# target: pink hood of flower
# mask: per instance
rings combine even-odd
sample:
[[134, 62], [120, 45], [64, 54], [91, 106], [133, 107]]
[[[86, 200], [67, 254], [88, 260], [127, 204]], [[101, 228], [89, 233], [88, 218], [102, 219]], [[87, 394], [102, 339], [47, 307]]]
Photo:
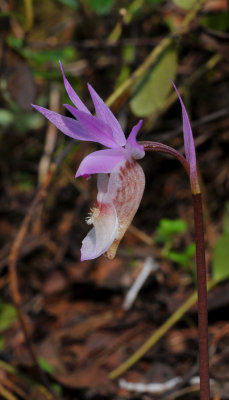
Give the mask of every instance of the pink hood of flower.
[[82, 242], [81, 255], [81, 260], [95, 258], [104, 253], [105, 253], [109, 259], [113, 259], [120, 241], [124, 235], [134, 216], [139, 206], [144, 191], [145, 183], [145, 175], [140, 165], [133, 158], [120, 163], [109, 176], [104, 174], [98, 174], [98, 186], [97, 207], [93, 209], [90, 216], [87, 221], [88, 225], [93, 223], [94, 227]]

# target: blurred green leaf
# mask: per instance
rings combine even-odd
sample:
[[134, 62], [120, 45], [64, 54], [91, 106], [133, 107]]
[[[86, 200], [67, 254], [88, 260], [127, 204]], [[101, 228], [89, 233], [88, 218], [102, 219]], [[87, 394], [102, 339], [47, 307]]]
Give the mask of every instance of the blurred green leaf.
[[79, 0], [57, 0], [58, 2], [71, 8], [75, 10], [77, 10], [79, 6]]
[[0, 11], [0, 18], [5, 17], [12, 16], [16, 16], [16, 13], [12, 11], [2, 11], [4, 12]]
[[24, 133], [32, 129], [38, 129], [42, 127], [44, 125], [45, 121], [43, 117], [39, 114], [35, 112], [30, 112], [32, 113], [22, 113], [15, 115], [14, 125], [18, 131], [19, 132], [24, 132]]
[[0, 351], [4, 349], [5, 343], [5, 341], [2, 335], [0, 335]]
[[175, 78], [177, 66], [177, 51], [173, 48], [168, 48], [162, 55], [159, 59], [157, 63], [142, 77], [137, 81], [133, 88], [132, 93], [132, 98], [130, 104], [131, 109], [136, 116], [140, 117], [144, 117], [159, 110], [163, 106], [168, 95], [172, 88], [170, 80]]
[[129, 3], [126, 14], [124, 16], [124, 22], [127, 24], [129, 24], [131, 20], [132, 20], [134, 16], [139, 15], [140, 10], [144, 2], [144, 0], [135, 0], [131, 2], [129, 2]]
[[190, 267], [190, 263], [195, 253], [195, 245], [196, 244], [192, 243], [190, 245], [185, 248], [184, 252], [180, 253], [177, 252], [172, 250], [167, 252], [166, 256], [172, 261], [178, 263], [181, 267], [186, 268]]
[[187, 229], [187, 224], [184, 220], [178, 219], [173, 220], [167, 219], [162, 219], [160, 222], [155, 235], [155, 241], [163, 244], [162, 253], [165, 257], [174, 262], [178, 264], [183, 268], [184, 268], [190, 272], [193, 278], [193, 257], [195, 253], [195, 243], [190, 244], [180, 251], [173, 248], [177, 235], [183, 234]]
[[224, 234], [229, 234], [229, 201], [226, 205], [226, 211], [224, 217], [223, 230]]
[[128, 79], [130, 75], [130, 67], [125, 65], [121, 68], [118, 78], [117, 76], [117, 78], [115, 86], [116, 88], [121, 85], [124, 81]]
[[221, 236], [217, 241], [214, 247], [213, 252], [213, 260], [212, 267], [213, 279], [220, 280], [224, 279], [228, 277], [229, 277], [229, 203], [227, 203], [226, 206], [226, 210], [224, 218], [223, 231], [223, 232]]
[[222, 13], [217, 13], [206, 15], [200, 19], [200, 24], [208, 28], [223, 32], [227, 31], [229, 28], [229, 12], [226, 12]]
[[16, 181], [18, 190], [19, 190], [24, 193], [27, 192], [31, 191], [31, 189], [34, 189], [34, 181], [33, 181], [31, 176], [27, 173], [23, 172], [19, 172], [17, 176], [14, 178], [16, 178], [15, 181]]
[[92, 10], [98, 15], [104, 15], [108, 14], [111, 10], [113, 6], [114, 2], [114, 0], [88, 0], [88, 2]]
[[30, 54], [29, 57], [30, 58], [38, 64], [43, 64], [46, 62], [50, 62], [50, 61], [54, 64], [59, 65], [59, 60], [63, 60], [67, 61], [75, 59], [75, 57], [76, 53], [74, 48], [70, 46], [68, 46], [62, 49], [51, 49], [48, 51], [42, 51]]
[[53, 390], [60, 396], [62, 396], [63, 391], [61, 385], [57, 384], [58, 383], [54, 383], [51, 385]]
[[184, 10], [191, 10], [199, 0], [173, 0], [174, 4], [178, 7]]
[[164, 0], [147, 0], [148, 3], [152, 5], [154, 5], [159, 4], [164, 2]]
[[156, 235], [155, 240], [159, 242], [165, 242], [171, 239], [174, 235], [184, 233], [187, 229], [187, 223], [184, 221], [180, 219], [171, 220], [169, 219], [161, 219], [158, 227], [156, 231]]
[[136, 49], [135, 46], [131, 45], [125, 45], [123, 49], [123, 56], [125, 63], [130, 63], [134, 61], [136, 53]]
[[42, 370], [48, 373], [54, 373], [55, 371], [54, 367], [46, 360], [42, 357], [39, 357], [38, 360], [40, 366]]
[[17, 312], [14, 306], [8, 303], [5, 303], [1, 302], [0, 305], [0, 332], [2, 332], [8, 328], [14, 323], [17, 318]]
[[0, 126], [5, 126], [5, 127], [9, 125], [13, 122], [14, 118], [14, 114], [10, 111], [5, 109], [0, 109]]
[[[28, 48], [24, 46], [23, 40], [9, 35], [7, 38], [7, 43], [13, 48], [19, 52], [22, 56], [31, 61], [37, 65], [43, 65], [48, 62], [52, 62], [55, 65], [59, 66], [59, 60], [71, 61], [76, 59], [76, 52], [75, 48], [71, 46], [67, 46], [59, 49], [49, 49], [48, 51], [44, 50], [33, 52]], [[60, 75], [59, 71], [58, 72]]]
[[16, 49], [20, 49], [22, 47], [23, 43], [23, 39], [13, 36], [9, 35], [7, 37], [7, 43], [12, 47]]
[[213, 262], [212, 267], [213, 279], [220, 280], [224, 279], [228, 277], [229, 277], [229, 234], [223, 234], [218, 240], [215, 245], [213, 252]]

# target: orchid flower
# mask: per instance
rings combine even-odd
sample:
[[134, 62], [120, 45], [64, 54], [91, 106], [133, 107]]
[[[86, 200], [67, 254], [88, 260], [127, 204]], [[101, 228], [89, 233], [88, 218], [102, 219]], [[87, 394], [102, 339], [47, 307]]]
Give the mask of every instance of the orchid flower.
[[82, 242], [81, 255], [81, 261], [96, 258], [105, 253], [109, 259], [114, 258], [119, 243], [131, 222], [139, 206], [145, 186], [145, 176], [141, 166], [135, 161], [144, 157], [144, 147], [139, 145], [135, 139], [142, 124], [142, 119], [133, 127], [127, 140], [117, 119], [92, 87], [88, 83], [88, 87], [96, 112], [96, 117], [92, 115], [76, 93], [66, 78], [60, 62], [65, 88], [68, 95], [74, 106], [68, 104], [64, 105], [74, 118], [66, 117], [42, 107], [33, 105], [34, 108], [42, 114], [66, 135], [77, 140], [86, 141], [91, 141], [99, 143], [108, 148], [91, 153], [83, 159], [76, 173], [76, 178], [80, 176], [88, 178], [93, 174], [98, 174], [98, 184], [97, 206], [92, 210], [85, 222], [95, 225]]

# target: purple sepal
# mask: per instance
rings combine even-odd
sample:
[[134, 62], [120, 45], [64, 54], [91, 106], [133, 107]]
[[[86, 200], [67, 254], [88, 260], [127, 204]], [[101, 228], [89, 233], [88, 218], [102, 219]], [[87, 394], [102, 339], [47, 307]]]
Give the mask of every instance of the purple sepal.
[[194, 193], [199, 193], [200, 191], [199, 187], [197, 170], [196, 163], [196, 159], [195, 146], [191, 126], [187, 112], [181, 97], [178, 90], [175, 85], [173, 81], [171, 80], [180, 102], [182, 108], [183, 128], [184, 143], [185, 153], [186, 158], [189, 164], [190, 172], [190, 180], [193, 194]]
[[93, 116], [88, 109], [83, 103], [75, 92], [65, 76], [61, 62], [60, 66], [62, 73], [65, 87], [69, 97], [72, 101], [75, 107], [65, 103], [65, 108], [72, 114], [74, 118], [66, 117], [42, 107], [33, 105], [33, 107], [42, 114], [60, 130], [68, 136], [77, 140], [86, 141], [91, 141], [99, 143], [109, 148], [108, 149], [95, 152], [87, 156], [81, 163], [75, 177], [82, 176], [88, 179], [91, 174], [102, 173], [110, 173], [118, 166], [120, 162], [144, 157], [144, 148], [137, 143], [136, 136], [143, 121], [139, 121], [133, 128], [127, 140], [117, 119], [93, 88], [88, 83], [88, 88], [90, 92], [95, 108], [97, 116]]
[[113, 132], [113, 135], [116, 142], [119, 146], [124, 146], [126, 142], [125, 136], [119, 123], [115, 116], [92, 87], [88, 82], [88, 88], [90, 92], [95, 108], [97, 116], [100, 119], [110, 126]]
[[65, 88], [69, 97], [73, 103], [79, 110], [89, 114], [91, 113], [81, 100], [72, 87], [65, 76], [63, 68], [61, 61], [59, 61], [59, 64], [62, 72], [64, 83]]
[[88, 134], [81, 126], [79, 122], [74, 119], [67, 117], [61, 115], [55, 112], [49, 110], [43, 107], [37, 106], [32, 104], [33, 107], [42, 114], [51, 122], [61, 131], [66, 135], [74, 139], [79, 140], [86, 141], [90, 141], [92, 140], [90, 136]]
[[101, 120], [91, 115], [90, 115], [78, 110], [75, 110], [75, 114], [77, 118], [78, 121], [84, 130], [87, 132], [88, 136], [91, 136], [91, 140], [110, 148], [119, 148], [113, 137], [112, 130], [110, 126], [108, 124]]
[[140, 120], [132, 129], [130, 134], [127, 140], [126, 144], [126, 148], [135, 159], [140, 159], [144, 157], [145, 155], [144, 147], [138, 144], [136, 140], [136, 135], [137, 137], [138, 132], [141, 127], [143, 120]]

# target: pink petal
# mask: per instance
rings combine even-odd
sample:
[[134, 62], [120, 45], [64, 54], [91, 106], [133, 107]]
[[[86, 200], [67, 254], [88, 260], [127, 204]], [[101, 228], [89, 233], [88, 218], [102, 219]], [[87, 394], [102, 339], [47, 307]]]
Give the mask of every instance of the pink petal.
[[91, 140], [92, 140], [99, 143], [104, 145], [104, 146], [112, 148], [119, 147], [115, 141], [110, 126], [101, 120], [91, 115], [85, 113], [81, 111], [75, 110], [74, 114], [79, 122], [83, 129], [87, 132], [88, 136], [91, 136]]
[[130, 154], [131, 155], [136, 159], [140, 159], [144, 157], [145, 155], [144, 147], [138, 144], [136, 140], [136, 135], [137, 137], [138, 132], [141, 127], [143, 121], [141, 120], [140, 120], [137, 125], [135, 125], [132, 129], [130, 134], [127, 140], [125, 148], [127, 149]]
[[75, 106], [80, 110], [85, 112], [86, 113], [90, 114], [90, 112], [88, 109], [81, 100], [72, 87], [65, 76], [64, 71], [62, 65], [62, 64], [59, 60], [60, 67], [62, 72], [64, 83], [65, 88], [69, 97]]
[[126, 231], [138, 209], [144, 191], [145, 183], [145, 177], [142, 167], [134, 160], [127, 160], [118, 165], [115, 170], [111, 173], [108, 185], [108, 192], [107, 192], [115, 207], [117, 214], [119, 226], [117, 234], [114, 241], [106, 253], [109, 259], [114, 258], [119, 243]]
[[124, 146], [126, 142], [125, 136], [120, 125], [118, 121], [114, 115], [111, 111], [92, 87], [89, 83], [88, 88], [90, 92], [95, 108], [98, 118], [105, 122], [105, 123], [111, 127], [115, 141], [120, 146]]
[[98, 206], [92, 211], [91, 215], [88, 219], [88, 223], [93, 223], [94, 226], [92, 230], [87, 234], [86, 238], [82, 241], [81, 256], [81, 261], [97, 258], [108, 250], [114, 239], [117, 233], [118, 227], [118, 221], [116, 211], [112, 203], [113, 202], [106, 201], [106, 194], [103, 192], [98, 194], [98, 197], [102, 198], [102, 202], [98, 202]]
[[126, 159], [126, 152], [122, 149], [112, 149], [100, 150], [92, 153], [85, 157], [81, 163], [76, 174], [76, 177], [93, 174], [100, 173], [109, 173], [122, 161]]
[[61, 131], [68, 136], [74, 139], [78, 140], [87, 141], [91, 141], [93, 140], [89, 135], [81, 126], [79, 122], [74, 119], [67, 117], [66, 117], [42, 107], [34, 105], [32, 105], [34, 108], [42, 114], [51, 122]]

